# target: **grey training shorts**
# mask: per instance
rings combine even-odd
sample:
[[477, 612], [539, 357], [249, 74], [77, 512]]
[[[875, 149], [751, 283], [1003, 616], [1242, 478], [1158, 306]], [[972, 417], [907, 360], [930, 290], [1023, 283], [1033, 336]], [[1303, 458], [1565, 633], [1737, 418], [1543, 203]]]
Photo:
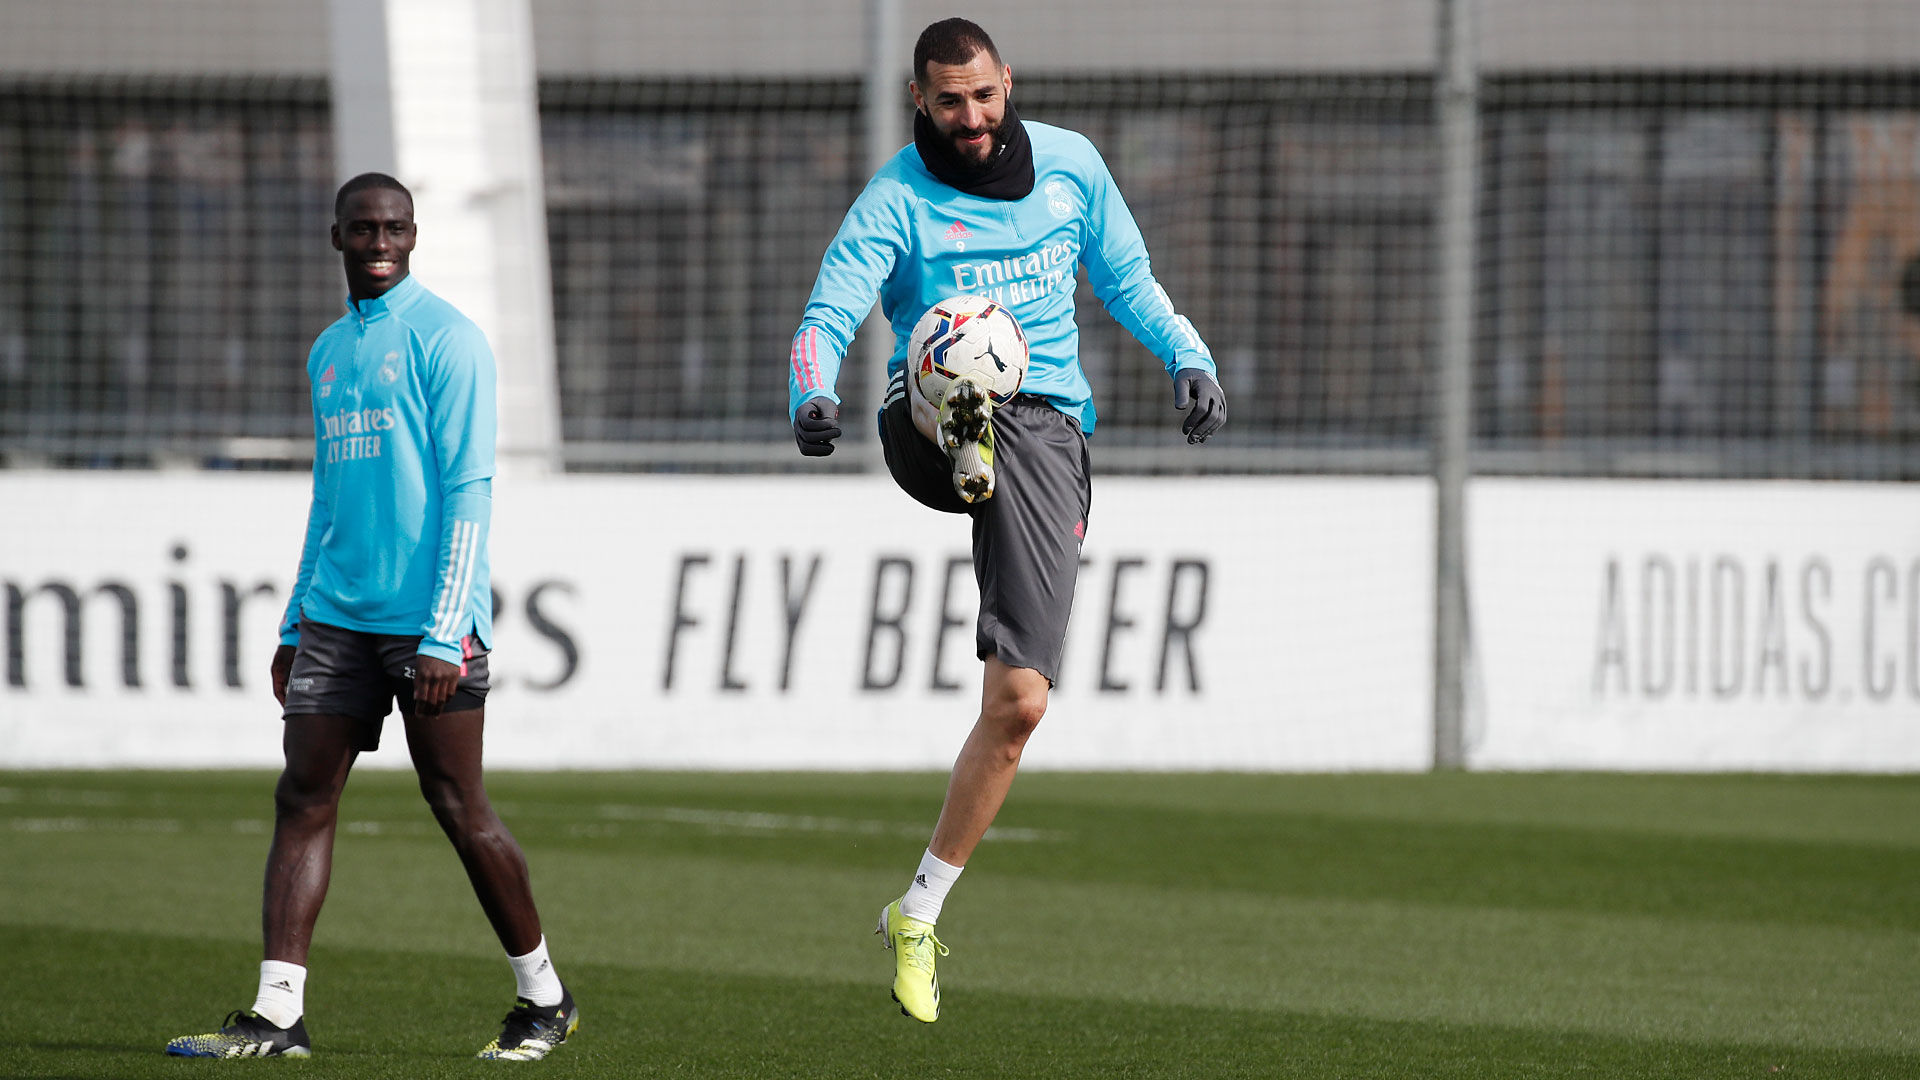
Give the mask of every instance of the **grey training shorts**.
[[[420, 637], [363, 632], [320, 623], [302, 617], [299, 624], [300, 638], [288, 680], [283, 719], [304, 715], [327, 715], [354, 718], [363, 722], [355, 749], [366, 751], [377, 750], [383, 722], [396, 702], [404, 716], [414, 713], [413, 689]], [[462, 640], [465, 657], [455, 693], [440, 709], [444, 714], [483, 707], [490, 686], [487, 653], [470, 637]]]
[[1037, 396], [1018, 395], [993, 412], [995, 493], [986, 501], [969, 505], [954, 490], [948, 456], [915, 428], [902, 374], [895, 374], [878, 419], [885, 460], [896, 483], [919, 502], [942, 512], [971, 515], [973, 561], [981, 598], [975, 648], [980, 659], [996, 656], [1009, 666], [1033, 669], [1053, 683], [1059, 673], [1091, 500], [1088, 445], [1076, 422]]

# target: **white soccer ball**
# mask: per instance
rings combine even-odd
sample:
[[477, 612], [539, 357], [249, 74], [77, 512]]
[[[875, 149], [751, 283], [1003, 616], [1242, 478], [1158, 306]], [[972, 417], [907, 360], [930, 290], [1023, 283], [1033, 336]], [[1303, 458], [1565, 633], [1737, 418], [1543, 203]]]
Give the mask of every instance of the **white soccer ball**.
[[926, 401], [938, 407], [955, 379], [967, 374], [975, 377], [998, 406], [1018, 393], [1028, 366], [1028, 349], [1024, 334], [1014, 316], [1002, 305], [986, 296], [961, 295], [937, 302], [919, 319], [910, 336], [906, 360]]

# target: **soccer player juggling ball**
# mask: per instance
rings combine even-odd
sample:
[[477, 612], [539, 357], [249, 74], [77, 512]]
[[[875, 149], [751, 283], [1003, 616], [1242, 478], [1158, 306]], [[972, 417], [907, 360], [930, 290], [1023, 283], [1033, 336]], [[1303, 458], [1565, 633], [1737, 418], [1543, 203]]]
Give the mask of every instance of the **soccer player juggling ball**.
[[518, 1001], [480, 1058], [533, 1061], [546, 1055], [578, 1027], [577, 1013], [548, 956], [523, 853], [491, 806], [482, 781], [482, 739], [492, 621], [488, 547], [496, 426], [496, 368], [486, 339], [471, 321], [408, 275], [417, 235], [410, 192], [391, 176], [368, 172], [348, 181], [337, 194], [331, 243], [342, 254], [349, 295], [346, 314], [317, 337], [307, 363], [316, 433], [313, 493], [298, 573], [271, 668], [272, 688], [283, 707], [285, 768], [275, 790], [275, 824], [262, 895], [264, 954], [255, 1006], [231, 1013], [221, 1031], [171, 1040], [168, 1054], [200, 1057], [307, 1056], [312, 1048], [303, 1020], [308, 948], [329, 881], [338, 801], [359, 751], [376, 749], [385, 717], [397, 700], [422, 793], [455, 848], [515, 974]]
[[[1225, 420], [1225, 404], [1210, 351], [1153, 277], [1142, 237], [1097, 149], [1076, 132], [1021, 120], [1011, 104], [1012, 73], [983, 29], [963, 19], [947, 19], [923, 31], [913, 56], [914, 141], [881, 167], [852, 206], [825, 256], [790, 355], [790, 415], [801, 454], [828, 455], [840, 433], [835, 379], [858, 327], [877, 296], [896, 336], [888, 389], [878, 422], [885, 459], [897, 484], [929, 508], [971, 516], [973, 557], [980, 597], [975, 649], [985, 664], [981, 711], [957, 758], [931, 842], [904, 896], [884, 907], [877, 930], [896, 957], [893, 995], [909, 1016], [932, 1023], [940, 1011], [935, 959], [947, 951], [932, 933], [946, 895], [1005, 800], [1026, 741], [1044, 714], [1061, 656], [1091, 496], [1086, 438], [1096, 426], [1090, 386], [1078, 360], [1074, 297], [1080, 266], [1111, 315], [1161, 359], [1170, 375], [1188, 443], [1204, 442]], [[1031, 357], [1022, 392], [997, 409], [985, 394], [955, 388], [939, 403], [927, 403], [902, 363], [912, 328], [928, 306], [958, 294], [984, 294], [1009, 308], [1026, 332]]]

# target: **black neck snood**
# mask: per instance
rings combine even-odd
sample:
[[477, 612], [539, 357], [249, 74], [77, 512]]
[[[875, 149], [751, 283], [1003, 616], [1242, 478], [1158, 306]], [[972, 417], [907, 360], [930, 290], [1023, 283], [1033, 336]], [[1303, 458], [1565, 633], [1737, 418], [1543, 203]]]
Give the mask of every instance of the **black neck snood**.
[[915, 146], [924, 164], [937, 179], [963, 192], [983, 197], [1010, 201], [1024, 198], [1032, 191], [1035, 180], [1031, 143], [1014, 107], [1008, 102], [1002, 127], [1007, 139], [990, 163], [983, 168], [966, 161], [952, 145], [950, 140], [942, 136], [925, 113], [916, 110], [914, 120]]

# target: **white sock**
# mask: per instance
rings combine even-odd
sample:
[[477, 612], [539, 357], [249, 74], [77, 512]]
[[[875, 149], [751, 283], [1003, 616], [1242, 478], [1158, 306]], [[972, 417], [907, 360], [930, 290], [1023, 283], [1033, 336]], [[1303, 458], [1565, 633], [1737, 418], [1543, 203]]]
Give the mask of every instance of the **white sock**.
[[534, 950], [522, 956], [508, 956], [515, 975], [518, 997], [537, 1006], [550, 1007], [561, 1003], [563, 995], [562, 987], [549, 956], [544, 935]]
[[936, 923], [948, 893], [965, 867], [948, 864], [938, 858], [930, 850], [923, 855], [916, 875], [900, 902], [902, 914], [930, 923]]
[[304, 986], [307, 970], [304, 966], [285, 962], [268, 960], [261, 963], [259, 986], [253, 1011], [280, 1028], [289, 1028], [304, 1015]]

